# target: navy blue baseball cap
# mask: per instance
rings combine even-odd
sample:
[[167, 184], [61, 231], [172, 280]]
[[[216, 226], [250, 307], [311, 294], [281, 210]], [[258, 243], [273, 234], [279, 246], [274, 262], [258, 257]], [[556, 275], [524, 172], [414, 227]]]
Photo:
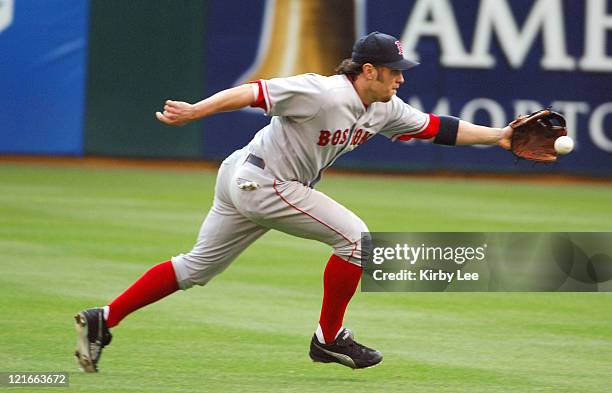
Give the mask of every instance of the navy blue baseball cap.
[[382, 65], [392, 69], [405, 70], [412, 68], [420, 63], [403, 58], [403, 49], [399, 40], [393, 36], [375, 31], [357, 40], [353, 46], [352, 59], [356, 63], [361, 64], [370, 63], [376, 65]]

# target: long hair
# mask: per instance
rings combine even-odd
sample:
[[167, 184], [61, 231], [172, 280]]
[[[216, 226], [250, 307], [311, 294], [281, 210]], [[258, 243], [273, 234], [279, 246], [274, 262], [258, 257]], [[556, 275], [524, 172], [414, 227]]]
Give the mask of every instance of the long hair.
[[337, 74], [343, 74], [348, 76], [353, 79], [357, 77], [358, 75], [362, 73], [362, 64], [356, 63], [350, 58], [346, 58], [336, 67], [335, 72]]

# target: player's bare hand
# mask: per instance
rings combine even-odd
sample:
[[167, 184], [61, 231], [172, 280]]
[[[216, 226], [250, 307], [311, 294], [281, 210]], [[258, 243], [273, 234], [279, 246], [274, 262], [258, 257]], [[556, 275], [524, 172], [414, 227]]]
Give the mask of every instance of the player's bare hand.
[[512, 139], [513, 128], [508, 125], [508, 126], [502, 128], [502, 134], [500, 139], [497, 144], [501, 147], [506, 150], [510, 150], [511, 146], [511, 137]]
[[186, 124], [193, 120], [194, 120], [194, 105], [190, 104], [186, 102], [179, 101], [167, 100], [165, 104], [163, 112], [156, 112], [156, 116], [158, 120], [166, 124], [170, 125], [181, 126]]

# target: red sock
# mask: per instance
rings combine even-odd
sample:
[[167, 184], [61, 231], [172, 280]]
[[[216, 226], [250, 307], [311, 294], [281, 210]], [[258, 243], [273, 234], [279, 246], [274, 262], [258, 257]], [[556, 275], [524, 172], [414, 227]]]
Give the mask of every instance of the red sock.
[[347, 305], [355, 292], [361, 276], [362, 269], [358, 266], [354, 265], [335, 255], [332, 255], [327, 264], [324, 273], [324, 292], [321, 312], [319, 324], [320, 324], [326, 343], [332, 342], [341, 326]]
[[109, 305], [110, 309], [107, 321], [107, 325], [110, 329], [115, 326], [126, 316], [134, 311], [169, 295], [178, 290], [178, 286], [171, 261], [166, 261], [151, 268], [146, 272], [135, 282]]

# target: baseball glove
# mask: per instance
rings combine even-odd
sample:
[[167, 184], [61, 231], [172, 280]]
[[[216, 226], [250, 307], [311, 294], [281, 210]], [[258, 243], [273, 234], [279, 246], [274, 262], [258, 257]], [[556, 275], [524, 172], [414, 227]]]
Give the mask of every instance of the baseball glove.
[[560, 114], [548, 109], [544, 109], [525, 116], [521, 116], [509, 124], [513, 131], [511, 139], [511, 152], [518, 158], [539, 162], [548, 163], [555, 162], [557, 158], [557, 154], [554, 148], [555, 140], [561, 136], [567, 135], [566, 122], [564, 117]]

